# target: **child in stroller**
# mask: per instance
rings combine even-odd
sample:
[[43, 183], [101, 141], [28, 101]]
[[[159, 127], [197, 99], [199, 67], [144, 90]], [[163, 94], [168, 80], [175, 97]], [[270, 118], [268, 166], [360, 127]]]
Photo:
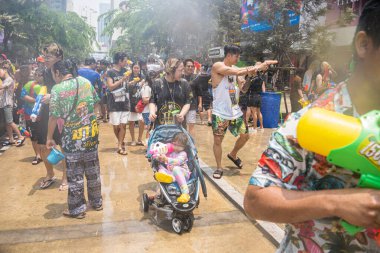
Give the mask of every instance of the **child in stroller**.
[[159, 169], [154, 176], [157, 181], [163, 183], [171, 183], [175, 180], [179, 186], [181, 191], [181, 195], [177, 198], [177, 202], [182, 203], [186, 203], [190, 201], [189, 189], [187, 183], [190, 177], [191, 173], [187, 165], [187, 155], [185, 151], [188, 141], [187, 135], [183, 133], [177, 133], [174, 137], [172, 143], [172, 150], [167, 151], [173, 151], [165, 154], [158, 154], [156, 157], [157, 160], [165, 164], [166, 168], [161, 164], [159, 165]]
[[[207, 191], [206, 187], [197, 156], [197, 152], [193, 140], [186, 130], [177, 125], [160, 125], [153, 130], [148, 143], [147, 157], [151, 164], [157, 182], [158, 189], [155, 195], [149, 196], [145, 193], [142, 194], [142, 210], [147, 213], [151, 207], [154, 219], [158, 223], [164, 220], [170, 219], [173, 229], [176, 233], [180, 234], [184, 231], [190, 232], [193, 225], [194, 219], [193, 211], [200, 203], [199, 195], [201, 187], [205, 198], [207, 198]], [[176, 175], [183, 176], [177, 180]], [[174, 159], [177, 165], [173, 165]]]

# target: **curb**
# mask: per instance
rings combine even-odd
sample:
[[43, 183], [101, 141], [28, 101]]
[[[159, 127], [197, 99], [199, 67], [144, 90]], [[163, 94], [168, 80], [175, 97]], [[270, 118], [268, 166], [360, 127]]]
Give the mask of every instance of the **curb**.
[[[214, 179], [212, 176], [214, 170], [212, 169], [205, 163], [199, 158], [199, 163], [204, 175], [206, 176], [209, 181], [213, 183], [222, 194], [233, 204], [245, 215], [244, 206], [243, 207], [244, 196], [238, 191], [234, 188], [225, 180], [223, 178], [219, 179]], [[250, 219], [247, 215], [247, 219], [251, 220], [254, 225], [255, 225], [277, 248], [284, 237], [285, 231], [276, 224], [271, 222]]]

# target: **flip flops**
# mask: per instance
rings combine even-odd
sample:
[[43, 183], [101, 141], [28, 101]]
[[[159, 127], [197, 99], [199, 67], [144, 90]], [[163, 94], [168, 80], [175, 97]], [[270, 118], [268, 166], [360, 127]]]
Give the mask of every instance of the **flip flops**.
[[25, 137], [22, 139], [20, 139], [16, 141], [16, 147], [21, 147], [25, 141], [26, 138]]
[[238, 156], [235, 160], [229, 153], [227, 156], [239, 169], [242, 169], [243, 167], [242, 162]]
[[126, 155], [129, 153], [124, 149], [118, 149], [117, 153], [121, 155]]
[[219, 168], [215, 170], [213, 174], [213, 178], [216, 179], [221, 179], [223, 175], [223, 170]]
[[59, 188], [59, 191], [64, 191], [68, 190], [68, 184], [62, 183], [61, 184]]
[[141, 141], [139, 141], [135, 144], [138, 146], [144, 146], [144, 143]]
[[6, 141], [2, 143], [3, 148], [5, 146], [13, 145], [17, 143], [15, 142]]
[[41, 158], [35, 157], [32, 162], [32, 165], [36, 165], [42, 162], [43, 160]]
[[52, 185], [56, 180], [56, 177], [53, 177], [49, 179], [44, 178], [46, 179], [43, 179], [40, 185], [40, 189], [45, 189]]

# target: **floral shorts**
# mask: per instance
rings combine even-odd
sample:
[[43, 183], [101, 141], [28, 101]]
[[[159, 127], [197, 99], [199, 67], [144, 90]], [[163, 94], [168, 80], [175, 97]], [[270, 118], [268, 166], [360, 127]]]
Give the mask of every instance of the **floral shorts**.
[[212, 117], [212, 124], [213, 134], [219, 136], [224, 136], [227, 130], [227, 127], [231, 134], [236, 137], [241, 134], [248, 134], [248, 129], [245, 124], [244, 121], [243, 116], [240, 117], [234, 120], [227, 120], [213, 114]]

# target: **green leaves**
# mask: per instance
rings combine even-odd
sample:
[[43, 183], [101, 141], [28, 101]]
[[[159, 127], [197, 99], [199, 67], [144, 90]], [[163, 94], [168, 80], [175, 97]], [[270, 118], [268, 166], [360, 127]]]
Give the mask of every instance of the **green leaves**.
[[63, 48], [65, 53], [65, 57], [75, 57], [81, 60], [87, 56], [92, 50], [92, 41], [95, 41], [95, 32], [93, 28], [88, 25], [75, 13], [69, 13], [56, 12], [44, 5], [42, 0], [33, 0], [29, 1], [23, 0], [18, 0], [6, 1], [6, 4], [2, 4], [5, 0], [0, 0], [0, 13], [4, 13], [0, 17], [0, 25], [7, 32], [4, 37], [3, 50], [11, 57], [22, 61], [28, 58], [35, 57], [41, 53], [41, 48], [47, 44], [53, 42], [59, 43]]

